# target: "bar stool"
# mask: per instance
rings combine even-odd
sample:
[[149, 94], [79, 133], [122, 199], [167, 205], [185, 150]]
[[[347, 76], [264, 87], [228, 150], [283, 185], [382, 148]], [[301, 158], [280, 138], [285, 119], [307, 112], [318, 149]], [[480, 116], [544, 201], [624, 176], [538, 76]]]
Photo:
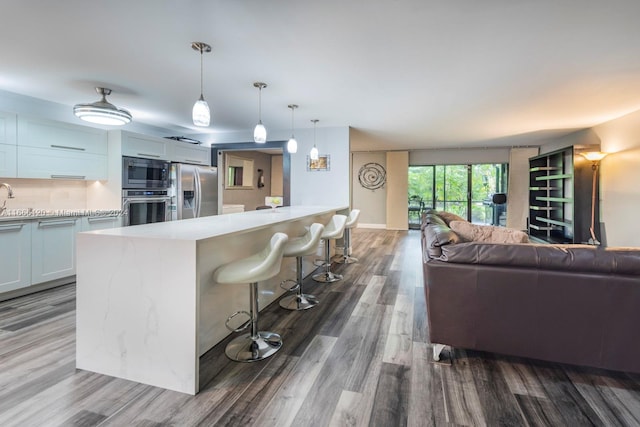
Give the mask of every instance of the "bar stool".
[[[291, 310], [304, 310], [315, 306], [318, 302], [317, 298], [313, 295], [303, 293], [303, 256], [310, 255], [314, 253], [322, 236], [324, 229], [324, 225], [317, 223], [313, 223], [305, 235], [298, 238], [290, 239], [285, 246], [284, 253], [284, 257], [296, 257], [296, 270], [297, 278], [294, 286], [286, 289], [289, 291], [297, 291], [297, 293], [281, 299], [279, 303], [281, 307]], [[287, 280], [282, 283], [288, 282], [292, 282], [292, 280]]]
[[325, 272], [317, 274], [312, 276], [313, 280], [325, 283], [330, 283], [343, 279], [342, 275], [332, 273], [330, 270], [331, 265], [330, 254], [330, 246], [329, 239], [340, 239], [343, 235], [347, 217], [339, 214], [333, 216], [329, 222], [325, 227], [321, 237], [325, 242]]
[[348, 217], [345, 225], [344, 238], [344, 247], [343, 256], [336, 260], [337, 263], [343, 263], [347, 264], [354, 263], [358, 262], [358, 259], [354, 257], [351, 257], [349, 252], [351, 247], [351, 229], [356, 228], [360, 212], [360, 209], [352, 209]]
[[[268, 245], [260, 252], [243, 259], [231, 262], [220, 267], [213, 273], [213, 280], [219, 283], [230, 284], [250, 283], [250, 312], [239, 311], [231, 315], [224, 324], [231, 332], [240, 332], [249, 327], [251, 328], [250, 334], [244, 334], [234, 339], [226, 346], [225, 353], [232, 360], [242, 362], [252, 362], [264, 359], [272, 355], [282, 347], [282, 341], [280, 335], [274, 332], [258, 331], [258, 281], [265, 280], [275, 276], [279, 273], [284, 249], [288, 238], [286, 234], [277, 232], [273, 235]], [[246, 314], [250, 319], [237, 329], [232, 329], [229, 325], [229, 320], [240, 314]]]

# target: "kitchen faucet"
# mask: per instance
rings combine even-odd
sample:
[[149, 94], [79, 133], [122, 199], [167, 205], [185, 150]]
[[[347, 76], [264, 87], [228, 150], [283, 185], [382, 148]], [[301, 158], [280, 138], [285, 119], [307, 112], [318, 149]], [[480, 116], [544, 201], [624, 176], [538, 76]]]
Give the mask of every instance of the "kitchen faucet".
[[6, 209], [6, 203], [8, 198], [9, 199], [14, 198], [13, 190], [12, 189], [10, 185], [6, 183], [0, 183], [0, 188], [5, 187], [7, 190], [7, 199], [4, 200], [3, 204], [0, 207], [0, 214], [2, 214]]

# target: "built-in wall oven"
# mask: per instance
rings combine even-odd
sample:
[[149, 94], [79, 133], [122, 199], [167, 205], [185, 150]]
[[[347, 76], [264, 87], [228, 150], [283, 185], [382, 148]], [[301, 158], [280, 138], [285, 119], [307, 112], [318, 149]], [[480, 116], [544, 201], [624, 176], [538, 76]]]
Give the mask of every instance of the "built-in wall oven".
[[136, 189], [124, 189], [122, 203], [124, 215], [123, 216], [123, 225], [128, 226], [152, 223], [170, 221], [171, 219], [171, 212], [170, 208], [171, 202], [171, 198], [167, 189], [160, 190], [156, 189], [148, 189], [144, 190]]
[[123, 225], [128, 226], [169, 221], [171, 220], [170, 171], [170, 162], [156, 159], [147, 159], [123, 156], [122, 169], [122, 193]]
[[170, 162], [162, 160], [138, 158], [123, 156], [122, 179], [122, 189], [166, 189], [170, 188]]

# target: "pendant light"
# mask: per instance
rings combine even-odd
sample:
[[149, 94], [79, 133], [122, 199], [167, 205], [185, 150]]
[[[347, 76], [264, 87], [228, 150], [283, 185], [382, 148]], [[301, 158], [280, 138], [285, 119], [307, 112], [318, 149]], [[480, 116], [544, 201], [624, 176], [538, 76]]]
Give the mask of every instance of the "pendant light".
[[132, 118], [131, 114], [126, 110], [117, 108], [117, 107], [106, 100], [106, 96], [111, 94], [111, 89], [106, 88], [96, 87], [96, 92], [102, 96], [101, 100], [93, 103], [83, 104], [76, 104], [73, 109], [74, 113], [79, 119], [93, 123], [107, 125], [123, 125], [129, 123]]
[[210, 126], [210, 110], [208, 105], [203, 96], [203, 53], [207, 53], [211, 52], [211, 46], [203, 42], [192, 42], [192, 49], [200, 52], [201, 58], [201, 93], [199, 98], [194, 104], [192, 112], [192, 118], [194, 125], [204, 127]]
[[318, 150], [316, 146], [316, 125], [319, 120], [317, 119], [313, 119], [310, 121], [314, 123], [314, 145], [310, 152], [310, 159], [313, 160], [318, 160], [319, 156], [319, 154]]
[[287, 146], [287, 151], [290, 153], [296, 153], [297, 151], [297, 142], [294, 136], [294, 110], [299, 106], [295, 104], [289, 104], [288, 106], [291, 110], [291, 125], [292, 133], [291, 137], [288, 141]]
[[257, 143], [266, 143], [267, 133], [265, 126], [262, 124], [261, 117], [261, 90], [267, 87], [267, 84], [262, 82], [254, 82], [253, 86], [259, 89], [259, 120], [258, 124], [254, 127], [254, 141]]

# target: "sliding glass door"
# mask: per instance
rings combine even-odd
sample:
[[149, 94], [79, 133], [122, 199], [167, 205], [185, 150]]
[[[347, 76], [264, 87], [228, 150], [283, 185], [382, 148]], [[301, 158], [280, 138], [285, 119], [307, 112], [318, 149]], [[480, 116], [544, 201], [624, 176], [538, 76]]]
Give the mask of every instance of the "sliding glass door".
[[425, 208], [433, 208], [454, 213], [472, 222], [482, 224], [497, 224], [496, 208], [492, 202], [492, 194], [506, 192], [507, 164], [476, 164], [474, 165], [437, 165], [415, 166], [409, 167], [409, 199], [413, 202], [418, 199], [422, 201]]

